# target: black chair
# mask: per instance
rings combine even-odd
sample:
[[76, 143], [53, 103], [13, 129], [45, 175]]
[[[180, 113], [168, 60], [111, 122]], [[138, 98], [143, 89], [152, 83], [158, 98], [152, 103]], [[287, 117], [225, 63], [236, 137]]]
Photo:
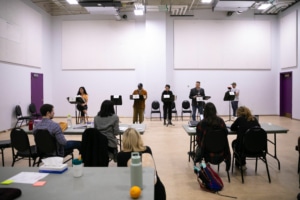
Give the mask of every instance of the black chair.
[[4, 167], [5, 166], [4, 159], [4, 149], [6, 148], [10, 148], [11, 146], [11, 141], [9, 140], [1, 140], [0, 143], [0, 147], [2, 158], [2, 166]]
[[15, 112], [17, 120], [16, 125], [15, 123], [15, 128], [20, 128], [22, 125], [25, 120], [26, 125], [30, 120], [34, 119], [30, 116], [24, 116], [23, 117], [21, 108], [18, 104], [15, 108]]
[[227, 135], [224, 129], [213, 129], [208, 131], [205, 135], [203, 139], [203, 145], [201, 148], [201, 152], [203, 159], [204, 157], [205, 162], [209, 162], [209, 163], [214, 165], [218, 165], [218, 172], [219, 170], [219, 165], [223, 162], [225, 162], [226, 166], [225, 170], [226, 170], [228, 178], [229, 183], [230, 181], [230, 177], [229, 173], [231, 161], [231, 155]]
[[82, 152], [81, 154], [83, 162], [85, 167], [94, 167], [98, 166], [107, 167], [109, 164], [109, 159], [108, 144], [108, 140], [106, 136], [102, 134], [95, 128], [88, 128], [83, 132], [82, 137]]
[[[300, 137], [298, 137], [298, 143], [296, 147], [295, 148], [295, 149], [298, 153], [299, 157], [298, 155], [298, 175], [300, 172]], [[300, 176], [299, 178], [299, 185], [300, 183]]]
[[182, 122], [183, 120], [183, 114], [185, 113], [189, 113], [190, 117], [191, 120], [192, 115], [192, 111], [190, 107], [190, 102], [186, 100], [185, 99], [182, 103], [182, 107], [181, 116]]
[[153, 101], [151, 105], [151, 107], [150, 120], [152, 120], [152, 114], [156, 113], [159, 114], [160, 118], [161, 121], [161, 116], [160, 103], [157, 101]]
[[171, 111], [172, 115], [175, 114], [175, 119], [178, 120], [178, 116], [175, 102], [173, 100], [171, 107], [172, 110]]
[[[242, 141], [241, 151], [239, 152], [234, 149], [233, 148], [233, 153], [232, 166], [234, 163], [235, 156], [239, 161], [243, 158], [255, 158], [256, 162], [255, 167], [255, 172], [257, 172], [257, 164], [258, 158], [265, 163], [268, 176], [269, 183], [272, 183], [271, 182], [268, 165], [266, 156], [268, 152], [267, 145], [267, 134], [265, 130], [259, 127], [254, 127], [249, 129], [243, 134]], [[242, 183], [244, 183], [244, 173], [242, 167], [240, 167], [240, 170], [242, 178]], [[233, 173], [233, 169], [232, 167], [232, 171]]]
[[[29, 167], [34, 166], [35, 166], [38, 156], [35, 145], [30, 145], [29, 139], [27, 134], [23, 129], [19, 128], [13, 128], [10, 134], [12, 151], [12, 160], [13, 158], [12, 167], [13, 167], [15, 163], [16, 162], [23, 159], [28, 159], [29, 161]], [[31, 159], [33, 160], [33, 164], [31, 166]]]
[[36, 119], [40, 119], [42, 115], [41, 114], [37, 112], [36, 107], [34, 103], [31, 103], [29, 106], [29, 111], [31, 115], [32, 118]]
[[73, 150], [65, 150], [63, 155], [59, 155], [58, 149], [58, 145], [55, 137], [50, 134], [48, 130], [44, 129], [40, 129], [39, 131], [38, 129], [34, 135], [34, 139], [36, 144], [37, 150], [38, 156], [39, 154], [39, 160], [37, 164], [39, 165], [41, 163], [43, 158], [57, 156], [63, 157], [72, 156], [63, 162], [66, 163], [71, 160], [73, 159]]

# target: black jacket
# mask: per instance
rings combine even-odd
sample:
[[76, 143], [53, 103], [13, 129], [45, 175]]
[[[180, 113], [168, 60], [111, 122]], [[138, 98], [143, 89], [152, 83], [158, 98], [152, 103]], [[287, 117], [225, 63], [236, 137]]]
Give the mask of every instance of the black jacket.
[[192, 106], [197, 106], [197, 103], [196, 98], [192, 98], [197, 95], [198, 96], [205, 97], [205, 92], [203, 88], [200, 88], [200, 90], [198, 90], [195, 88], [194, 88], [190, 90], [189, 98], [192, 99]]

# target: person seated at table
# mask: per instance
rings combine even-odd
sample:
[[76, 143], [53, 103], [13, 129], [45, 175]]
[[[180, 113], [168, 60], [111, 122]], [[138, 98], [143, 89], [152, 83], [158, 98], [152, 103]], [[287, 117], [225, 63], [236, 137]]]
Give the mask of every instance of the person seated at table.
[[118, 150], [117, 148], [118, 142], [117, 137], [115, 136], [119, 135], [120, 131], [119, 126], [119, 117], [115, 114], [113, 101], [108, 100], [104, 100], [101, 105], [100, 111], [98, 113], [96, 117], [94, 117], [94, 127], [99, 130], [102, 134], [106, 136], [108, 140], [108, 145], [109, 157], [113, 159], [116, 163], [116, 158]]
[[[64, 155], [64, 151], [78, 149], [80, 155], [81, 153], [81, 141], [67, 140], [66, 139], [59, 124], [55, 122], [52, 120], [54, 116], [54, 106], [50, 104], [43, 104], [40, 109], [40, 112], [42, 116], [42, 120], [34, 126], [33, 133], [34, 136], [38, 130], [43, 129], [47, 129], [52, 136], [55, 137], [57, 143], [58, 153], [59, 157]], [[54, 151], [53, 154], [55, 154]]]
[[[127, 167], [128, 163], [131, 159], [131, 152], [139, 152], [141, 155], [143, 164], [147, 162], [151, 162], [150, 159], [144, 159], [148, 157], [145, 155], [150, 155], [151, 158], [153, 163], [152, 166], [156, 167], [155, 166], [154, 161], [152, 155], [152, 151], [150, 147], [148, 146], [144, 146], [140, 133], [133, 128], [128, 128], [123, 134], [122, 146], [122, 150], [118, 153], [117, 158], [117, 166], [120, 167]], [[158, 175], [156, 170], [156, 180], [155, 184], [154, 189], [155, 200], [165, 200], [166, 198], [166, 193], [165, 188]]]
[[[196, 150], [194, 161], [194, 163], [201, 162], [203, 156], [203, 152], [201, 152], [203, 148], [204, 139], [206, 134], [209, 134], [209, 131], [215, 129], [219, 129], [223, 130], [227, 137], [228, 131], [225, 123], [223, 119], [218, 116], [217, 117], [217, 112], [216, 108], [214, 104], [210, 102], [209, 102], [205, 105], [204, 112], [204, 119], [199, 122], [196, 127], [196, 141], [198, 146]], [[230, 163], [231, 157], [229, 145], [226, 151], [221, 156], [223, 157], [221, 158], [225, 160], [227, 166], [230, 166]], [[216, 157], [219, 155], [209, 155], [211, 156], [211, 160], [217, 160], [220, 158]]]
[[[233, 123], [230, 128], [232, 131], [236, 131], [237, 133], [237, 137], [236, 139], [232, 141], [232, 148], [236, 150], [234, 151], [240, 152], [242, 147], [243, 134], [250, 128], [257, 126], [260, 127], [260, 125], [258, 121], [252, 114], [250, 110], [250, 109], [245, 106], [240, 106], [237, 110], [237, 118]], [[237, 157], [235, 165], [238, 167], [242, 167], [243, 170], [246, 170], [246, 162], [245, 158], [243, 158], [240, 160], [239, 161]]]

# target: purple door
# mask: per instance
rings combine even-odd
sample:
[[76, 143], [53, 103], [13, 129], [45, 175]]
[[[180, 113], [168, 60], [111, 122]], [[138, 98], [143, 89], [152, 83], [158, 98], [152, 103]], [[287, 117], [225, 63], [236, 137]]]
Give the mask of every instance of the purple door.
[[292, 118], [292, 72], [285, 72], [280, 74], [280, 116], [285, 116], [291, 118]]
[[43, 74], [35, 73], [31, 73], [31, 103], [34, 103], [36, 106], [37, 111], [39, 114], [39, 110], [40, 108], [43, 104]]

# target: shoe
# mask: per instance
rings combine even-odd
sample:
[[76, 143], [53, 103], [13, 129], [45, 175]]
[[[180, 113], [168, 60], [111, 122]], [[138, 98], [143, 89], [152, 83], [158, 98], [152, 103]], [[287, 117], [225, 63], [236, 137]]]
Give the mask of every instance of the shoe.
[[247, 170], [247, 169], [246, 165], [244, 165], [241, 167], [243, 171]]
[[164, 124], [162, 125], [166, 125], [166, 121], [164, 119]]

